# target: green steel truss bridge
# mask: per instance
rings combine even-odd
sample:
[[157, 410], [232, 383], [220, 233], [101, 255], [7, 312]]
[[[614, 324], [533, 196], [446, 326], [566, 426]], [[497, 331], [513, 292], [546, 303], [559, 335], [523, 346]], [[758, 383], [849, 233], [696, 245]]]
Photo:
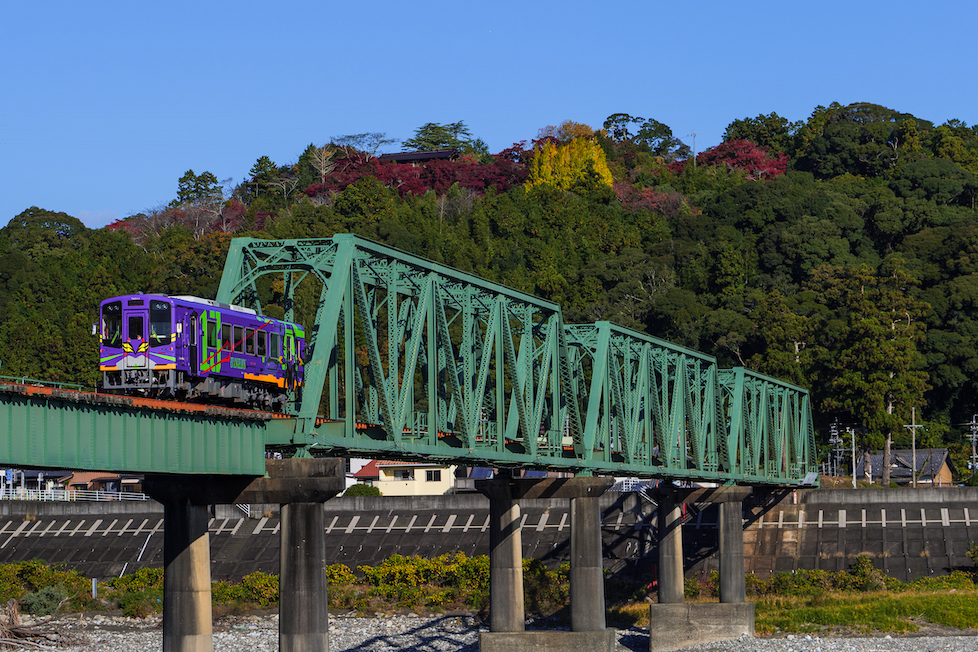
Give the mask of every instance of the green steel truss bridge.
[[719, 369], [713, 357], [608, 323], [564, 325], [558, 305], [348, 234], [327, 239], [271, 241], [233, 239], [216, 300], [261, 309], [259, 297], [283, 296], [287, 319], [294, 319], [297, 305], [316, 317], [306, 322], [305, 382], [290, 400], [290, 416], [0, 382], [0, 462], [1, 466], [192, 474], [263, 475], [268, 448], [295, 448], [298, 454], [429, 460], [470, 465], [558, 470], [586, 476], [596, 474], [782, 486], [813, 484], [818, 474], [808, 391], [743, 368]]
[[308, 301], [316, 319], [306, 326], [305, 383], [291, 402], [294, 418], [267, 422], [266, 444], [285, 444], [332, 454], [405, 459], [438, 459], [453, 463], [548, 469], [584, 475], [601, 474], [789, 486], [814, 483], [816, 455], [808, 391], [743, 368], [719, 369], [713, 357], [609, 323], [564, 324], [559, 305], [348, 234], [327, 239], [268, 241], [243, 238], [232, 241], [216, 300], [262, 310], [260, 298], [274, 285], [283, 295], [287, 320], [295, 317], [295, 304]]

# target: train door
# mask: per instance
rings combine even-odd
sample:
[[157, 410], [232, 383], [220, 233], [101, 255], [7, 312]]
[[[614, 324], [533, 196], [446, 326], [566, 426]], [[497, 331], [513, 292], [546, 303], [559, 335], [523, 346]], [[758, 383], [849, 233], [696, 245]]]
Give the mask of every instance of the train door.
[[287, 387], [290, 389], [295, 388], [296, 378], [295, 340], [292, 331], [287, 331], [284, 342], [284, 356], [286, 363], [286, 379]]
[[196, 375], [200, 363], [199, 354], [199, 340], [200, 336], [198, 324], [198, 318], [196, 313], [191, 313], [189, 320], [189, 334], [188, 366], [192, 374]]

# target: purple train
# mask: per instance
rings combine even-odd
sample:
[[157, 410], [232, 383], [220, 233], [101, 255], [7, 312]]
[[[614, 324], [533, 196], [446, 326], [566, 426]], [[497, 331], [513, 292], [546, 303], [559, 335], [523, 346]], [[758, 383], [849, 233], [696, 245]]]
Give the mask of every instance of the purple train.
[[268, 410], [285, 411], [288, 390], [299, 389], [303, 380], [304, 331], [300, 325], [258, 315], [254, 310], [194, 297], [150, 294], [132, 294], [107, 299], [100, 303], [100, 322], [94, 326], [100, 340], [100, 370], [103, 374], [102, 390], [107, 392], [192, 400], [230, 401]]

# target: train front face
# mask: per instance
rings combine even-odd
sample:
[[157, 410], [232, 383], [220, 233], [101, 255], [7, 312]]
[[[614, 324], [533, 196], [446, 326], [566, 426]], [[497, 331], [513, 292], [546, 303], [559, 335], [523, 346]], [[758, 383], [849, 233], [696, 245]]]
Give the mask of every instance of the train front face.
[[157, 295], [126, 295], [107, 299], [100, 304], [99, 336], [100, 340], [100, 370], [103, 374], [103, 388], [107, 391], [143, 391], [173, 389], [175, 385], [177, 362], [177, 334], [174, 329], [173, 303], [169, 297]]

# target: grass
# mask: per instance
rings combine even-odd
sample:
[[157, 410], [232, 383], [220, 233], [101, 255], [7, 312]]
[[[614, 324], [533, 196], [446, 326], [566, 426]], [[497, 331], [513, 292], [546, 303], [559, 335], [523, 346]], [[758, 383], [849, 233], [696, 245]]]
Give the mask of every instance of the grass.
[[930, 624], [963, 629], [978, 629], [978, 589], [964, 590], [952, 590], [895, 593], [887, 592], [852, 593], [834, 592], [808, 596], [763, 597], [755, 601], [755, 631], [760, 635], [788, 633], [862, 633], [879, 632], [901, 634], [919, 631], [922, 625]]
[[[748, 599], [755, 603], [755, 631], [760, 635], [815, 633], [825, 635], [881, 633], [908, 634], [929, 626], [978, 630], [978, 587], [973, 573], [964, 571], [903, 583], [882, 574], [869, 557], [858, 557], [848, 570], [833, 572], [815, 570], [776, 574], [766, 581], [749, 574], [746, 579]], [[359, 566], [355, 570], [338, 563], [327, 568], [329, 608], [365, 613], [411, 610], [419, 613], [478, 612], [486, 616], [489, 600], [489, 564], [487, 556], [468, 557], [461, 553], [428, 559], [395, 555], [376, 566]], [[125, 615], [146, 616], [162, 609], [163, 569], [145, 569], [99, 584], [99, 600], [91, 599], [90, 582], [73, 571], [34, 560], [0, 567], [0, 600], [17, 599], [27, 612], [42, 613], [51, 610], [121, 609]], [[549, 568], [537, 560], [524, 560], [524, 587], [526, 615], [569, 621], [569, 566]], [[212, 587], [214, 613], [245, 613], [251, 610], [274, 608], [278, 600], [278, 577], [255, 571], [239, 583], [215, 582]], [[608, 576], [605, 585], [608, 625], [623, 629], [648, 626], [651, 586], [634, 577]], [[685, 593], [688, 602], [715, 602], [719, 591], [717, 572], [686, 578]], [[968, 555], [978, 561], [978, 546], [973, 546]]]

